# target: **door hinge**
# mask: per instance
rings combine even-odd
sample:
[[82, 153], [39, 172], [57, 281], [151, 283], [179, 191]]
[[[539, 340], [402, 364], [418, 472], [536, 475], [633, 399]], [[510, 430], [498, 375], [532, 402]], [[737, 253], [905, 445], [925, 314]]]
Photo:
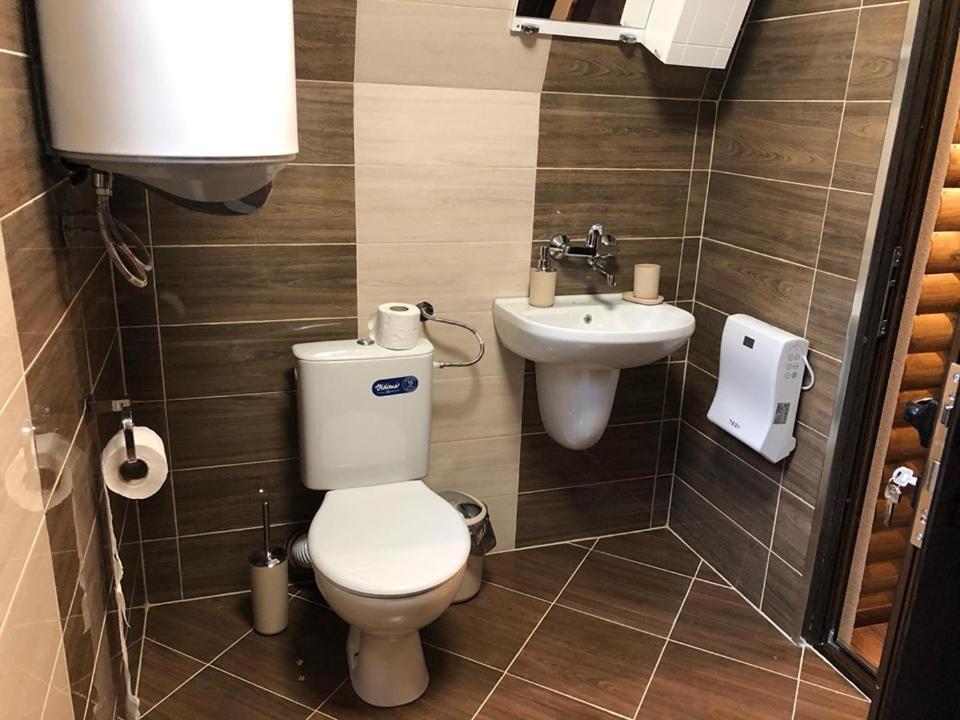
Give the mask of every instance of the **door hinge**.
[[883, 299], [881, 319], [877, 332], [877, 338], [883, 338], [888, 332], [890, 325], [890, 316], [892, 311], [894, 292], [898, 284], [897, 272], [902, 261], [903, 255], [903, 248], [900, 246], [894, 248]]

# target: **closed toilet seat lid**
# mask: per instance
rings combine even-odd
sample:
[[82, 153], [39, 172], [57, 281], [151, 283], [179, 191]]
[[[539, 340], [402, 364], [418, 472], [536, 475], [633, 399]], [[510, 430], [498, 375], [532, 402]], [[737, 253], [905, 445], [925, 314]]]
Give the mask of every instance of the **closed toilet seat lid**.
[[336, 584], [353, 593], [376, 597], [400, 597], [425, 592], [442, 584], [454, 576], [466, 563], [470, 548], [469, 533], [459, 512], [420, 481], [408, 481], [381, 485], [329, 491], [310, 526], [308, 541], [310, 558], [317, 571]]

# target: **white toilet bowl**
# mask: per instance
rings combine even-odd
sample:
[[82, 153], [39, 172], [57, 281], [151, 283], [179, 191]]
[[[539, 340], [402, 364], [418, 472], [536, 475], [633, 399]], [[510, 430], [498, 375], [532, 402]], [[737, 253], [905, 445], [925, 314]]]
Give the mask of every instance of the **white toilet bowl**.
[[405, 704], [417, 699], [426, 690], [429, 680], [418, 631], [439, 617], [451, 604], [462, 580], [469, 552], [469, 534], [460, 514], [419, 480], [328, 492], [309, 529], [308, 546], [318, 586], [332, 609], [351, 626], [347, 644], [347, 657], [352, 685], [360, 698], [374, 706], [389, 707]]

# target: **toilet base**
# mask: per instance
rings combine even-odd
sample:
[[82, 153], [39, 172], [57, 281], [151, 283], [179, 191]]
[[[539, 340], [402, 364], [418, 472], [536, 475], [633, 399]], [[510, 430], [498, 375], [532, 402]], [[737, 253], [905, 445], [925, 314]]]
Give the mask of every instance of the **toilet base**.
[[419, 698], [425, 691], [429, 683], [429, 677], [424, 658], [419, 632], [415, 630], [407, 633], [386, 635], [377, 635], [365, 632], [351, 625], [347, 641], [347, 658], [352, 686], [359, 697], [368, 704], [379, 707], [392, 707], [407, 704]]

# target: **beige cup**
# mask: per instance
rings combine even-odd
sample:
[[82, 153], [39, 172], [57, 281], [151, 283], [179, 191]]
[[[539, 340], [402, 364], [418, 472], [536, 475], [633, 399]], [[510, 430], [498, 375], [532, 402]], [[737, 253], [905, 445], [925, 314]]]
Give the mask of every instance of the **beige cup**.
[[659, 286], [661, 267], [659, 264], [634, 264], [634, 278], [633, 293], [636, 298], [642, 300], [656, 300], [659, 296]]

